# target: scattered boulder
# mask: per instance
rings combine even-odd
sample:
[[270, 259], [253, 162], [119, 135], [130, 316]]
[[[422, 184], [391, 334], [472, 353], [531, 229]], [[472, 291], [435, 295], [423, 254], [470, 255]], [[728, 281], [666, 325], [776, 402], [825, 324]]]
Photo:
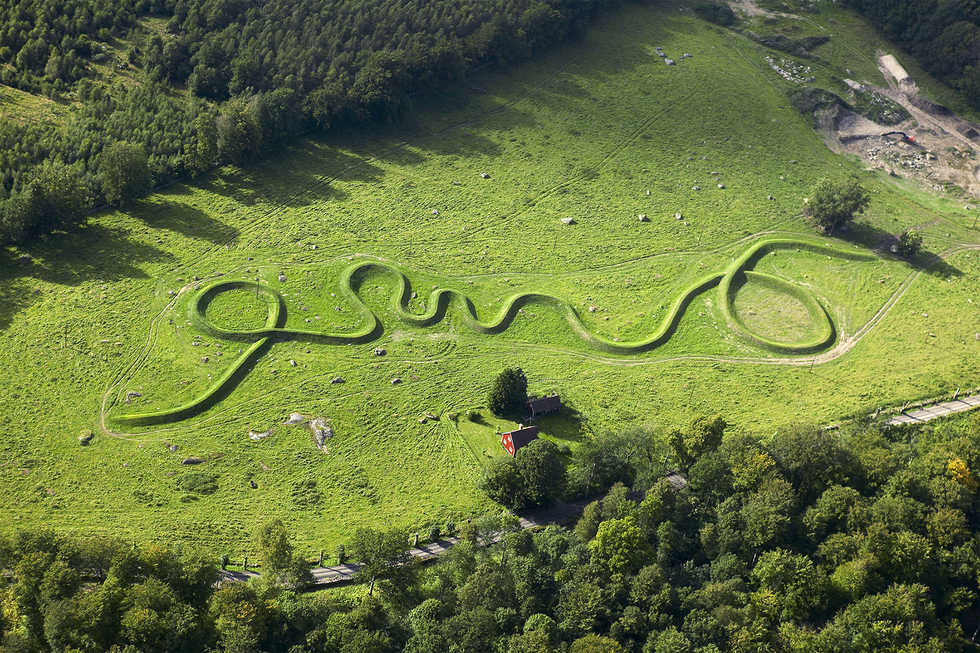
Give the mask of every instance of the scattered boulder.
[[700, 186], [696, 185], [692, 187], [694, 191], [699, 191], [701, 190]]
[[438, 210], [434, 209], [433, 209], [431, 213], [435, 216], [438, 216], [439, 214]]
[[725, 187], [726, 186], [722, 183], [720, 183], [716, 186], [720, 189], [724, 189]]
[[657, 51], [657, 55], [663, 58], [667, 57], [665, 53], [661, 51]]
[[341, 384], [345, 383], [345, 381], [342, 377], [338, 376], [331, 380], [331, 384]]
[[86, 446], [92, 440], [94, 436], [91, 430], [86, 429], [81, 431], [78, 437], [78, 441], [82, 446]]
[[418, 419], [418, 421], [420, 424], [424, 424], [427, 422], [427, 418], [423, 416]]
[[331, 427], [327, 423], [325, 418], [321, 416], [315, 418], [309, 422], [309, 427], [317, 447], [323, 449], [327, 440], [333, 437], [334, 434]]
[[136, 391], [129, 391], [126, 396], [125, 403], [130, 404], [133, 398], [138, 398], [142, 396], [142, 394]]
[[172, 290], [168, 290], [167, 293], [167, 295], [172, 297], [176, 295], [176, 292]]
[[675, 61], [671, 59], [667, 58], [666, 57], [665, 62], [667, 66], [671, 66], [675, 65]]
[[417, 297], [417, 292], [413, 291], [411, 294], [411, 299], [416, 299]]
[[254, 441], [259, 441], [268, 437], [272, 435], [273, 432], [271, 428], [263, 432], [257, 432], [251, 429], [248, 433], [248, 437]]
[[206, 461], [204, 459], [197, 457], [189, 457], [182, 460], [182, 465], [197, 465], [202, 464]]
[[278, 276], [278, 280], [281, 282], [285, 282], [286, 281], [286, 277], [284, 274], [280, 273]]
[[491, 178], [490, 174], [486, 173], [481, 173], [481, 178], [485, 179], [489, 179]]
[[562, 218], [560, 219], [561, 223], [565, 224], [566, 225], [570, 225], [575, 224], [575, 223], [574, 219], [569, 217], [570, 218]]
[[374, 355], [377, 356], [383, 356], [387, 353], [385, 349], [383, 348], [376, 348], [374, 351]]
[[596, 306], [592, 305], [591, 304], [588, 308], [589, 313], [593, 313], [597, 311], [598, 310]]
[[439, 417], [430, 412], [427, 412], [423, 415], [427, 418], [434, 421], [438, 421]]
[[289, 417], [283, 424], [286, 425], [295, 425], [302, 424], [307, 419], [301, 414], [296, 412], [292, 412]]
[[647, 190], [646, 193], [647, 196], [651, 195], [651, 191]]
[[693, 56], [693, 55], [689, 53], [685, 53], [681, 56], [682, 60], [684, 58], [692, 58]]
[[646, 214], [639, 214], [639, 220], [642, 222], [647, 222], [648, 220], [648, 218]]
[[772, 195], [768, 195], [767, 198], [767, 199], [771, 201], [775, 199], [774, 198]]
[[253, 480], [251, 480], [250, 479], [249, 484], [252, 489], [257, 489], [258, 487], [257, 483]]
[[396, 377], [391, 380], [391, 384], [395, 385], [401, 383], [401, 379]]
[[[683, 217], [681, 212], [677, 212], [674, 217], [675, 217], [676, 220], [681, 220], [682, 218]], [[698, 188], [696, 187], [695, 187], [696, 189]]]
[[289, 362], [291, 366], [296, 367], [297, 365], [296, 361], [292, 359], [291, 358]]
[[200, 359], [201, 361], [201, 363], [206, 363], [209, 361], [209, 357], [208, 356], [204, 356]]
[[168, 448], [171, 453], [176, 453], [178, 450], [178, 445], [174, 444], [169, 444]]

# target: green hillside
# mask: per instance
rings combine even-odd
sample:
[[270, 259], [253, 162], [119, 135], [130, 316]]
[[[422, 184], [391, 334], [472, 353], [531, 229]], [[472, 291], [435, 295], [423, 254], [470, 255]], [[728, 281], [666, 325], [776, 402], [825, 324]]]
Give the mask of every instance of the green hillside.
[[[275, 158], [245, 169], [229, 167], [155, 193], [127, 211], [106, 211], [25, 251], [5, 250], [0, 257], [0, 436], [0, 524], [9, 529], [36, 523], [76, 532], [106, 531], [139, 540], [203, 542], [234, 554], [246, 553], [255, 525], [278, 516], [290, 527], [303, 551], [331, 550], [359, 525], [427, 526], [492, 508], [475, 487], [484, 463], [500, 452], [498, 432], [513, 426], [483, 409], [492, 378], [506, 365], [520, 365], [534, 394], [559, 393], [568, 410], [538, 422], [543, 434], [575, 452], [582, 440], [639, 425], [663, 430], [703, 413], [722, 413], [734, 427], [763, 437], [791, 422], [824, 423], [980, 384], [976, 320], [980, 297], [974, 213], [959, 200], [877, 172], [831, 152], [786, 97], [795, 87], [765, 61], [776, 52], [667, 3], [654, 7], [630, 5], [608, 15], [584, 40], [517, 66], [485, 68], [461, 84], [414, 97], [417, 111], [406, 125], [306, 137]], [[817, 178], [856, 175], [873, 196], [868, 212], [842, 238], [821, 238], [800, 212]], [[848, 67], [877, 79], [871, 53], [833, 40], [815, 49], [821, 62], [804, 62], [818, 82], [834, 89]], [[914, 264], [895, 258], [881, 244], [912, 225], [923, 229], [925, 251]], [[306, 426], [284, 424], [293, 412], [324, 419], [334, 434], [320, 449]], [[211, 476], [214, 492], [188, 491], [190, 474]], [[84, 429], [96, 434], [87, 447], [77, 441]], [[188, 456], [206, 461], [194, 468], [180, 464]]]

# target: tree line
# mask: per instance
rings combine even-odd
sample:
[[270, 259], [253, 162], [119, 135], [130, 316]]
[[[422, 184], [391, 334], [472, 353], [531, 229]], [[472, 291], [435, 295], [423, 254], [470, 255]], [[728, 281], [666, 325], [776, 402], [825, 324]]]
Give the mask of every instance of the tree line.
[[783, 427], [767, 440], [732, 430], [719, 415], [659, 435], [640, 429], [602, 437], [583, 445], [581, 464], [567, 475], [563, 497], [595, 495], [573, 528], [554, 526], [535, 532], [521, 530], [515, 516], [496, 514], [466, 522], [458, 528], [459, 544], [427, 567], [404, 554], [412, 540], [399, 529], [358, 528], [345, 544], [345, 555], [362, 565], [363, 592], [303, 594], [310, 581], [309, 563], [295, 553], [284, 524], [272, 521], [256, 534], [262, 578], [216, 585], [220, 565], [200, 552], [152, 545], [137, 546], [102, 537], [82, 538], [28, 530], [0, 540], [0, 651], [113, 651], [127, 653], [166, 651], [412, 653], [517, 653], [920, 652], [973, 650], [980, 619], [980, 548], [977, 468], [980, 464], [980, 417], [942, 425], [888, 428], [869, 423], [838, 432], [807, 426]]
[[845, 4], [856, 9], [869, 18], [882, 33], [910, 53], [927, 72], [960, 92], [974, 109], [980, 109], [980, 7], [974, 0], [846, 0]]
[[[221, 161], [242, 165], [266, 155], [305, 130], [396, 121], [410, 111], [412, 93], [461, 80], [473, 68], [491, 62], [507, 63], [523, 60], [556, 43], [577, 37], [608, 3], [597, 0], [342, 0], [325, 4], [314, 0], [98, 0], [94, 3], [71, 0], [0, 0], [0, 83], [74, 104], [74, 110], [63, 121], [4, 121], [0, 126], [0, 245], [25, 241], [81, 218], [88, 208], [132, 200], [153, 186], [200, 173]], [[126, 143], [128, 157], [139, 160], [137, 179], [113, 184], [110, 144]], [[145, 27], [145, 18], [167, 17], [164, 30]], [[69, 177], [75, 180], [67, 189], [52, 183]], [[113, 75], [123, 68], [135, 83]]]

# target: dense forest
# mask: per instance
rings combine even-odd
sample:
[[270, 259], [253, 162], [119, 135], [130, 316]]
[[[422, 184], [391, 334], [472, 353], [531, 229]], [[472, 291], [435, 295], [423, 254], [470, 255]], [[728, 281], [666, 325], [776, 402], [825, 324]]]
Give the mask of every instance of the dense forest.
[[930, 74], [961, 92], [974, 108], [980, 109], [980, 3], [976, 0], [845, 0], [845, 4], [857, 9], [869, 18], [884, 35], [906, 49]]
[[554, 446], [542, 443], [519, 450], [512, 463], [497, 463], [485, 481], [487, 488], [510, 482], [519, 502], [546, 503], [552, 490], [569, 497], [589, 492], [601, 498], [588, 505], [573, 530], [552, 526], [537, 532], [520, 531], [513, 516], [490, 516], [460, 525], [461, 543], [435, 563], [425, 567], [406, 559], [407, 533], [359, 528], [343, 550], [362, 565], [363, 590], [302, 593], [310, 580], [307, 563], [294, 552], [285, 526], [274, 521], [255, 534], [262, 579], [218, 585], [219, 564], [193, 551], [26, 530], [0, 542], [0, 649], [4, 651], [218, 651], [475, 653], [900, 652], [972, 651], [980, 618], [977, 469], [980, 464], [980, 418], [934, 427], [890, 428], [866, 425], [839, 432], [810, 427], [784, 428], [763, 443], [748, 433], [732, 433], [722, 418], [713, 416], [659, 437], [638, 429], [585, 444], [579, 471], [553, 470]]
[[198, 174], [219, 162], [242, 164], [265, 155], [305, 129], [397, 120], [410, 110], [412, 93], [458, 80], [480, 64], [519, 61], [546, 47], [580, 35], [599, 10], [614, 3], [597, 0], [342, 0], [327, 2], [307, 0], [103, 0], [0, 0], [0, 83], [70, 105], [70, 116], [63, 121], [9, 120], [0, 123], [0, 245], [25, 241], [79, 218], [91, 207], [128, 201], [152, 187], [189, 174]]

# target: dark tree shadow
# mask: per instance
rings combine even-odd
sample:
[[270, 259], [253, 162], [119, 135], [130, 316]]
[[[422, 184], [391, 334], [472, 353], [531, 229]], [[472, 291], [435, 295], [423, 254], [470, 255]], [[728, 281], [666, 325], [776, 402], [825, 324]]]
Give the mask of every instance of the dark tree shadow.
[[157, 229], [174, 231], [186, 235], [220, 242], [236, 238], [240, 232], [236, 228], [224, 223], [202, 210], [176, 200], [167, 193], [149, 197], [139, 203], [139, 210], [132, 214], [142, 219], [147, 226]]
[[532, 423], [539, 427], [540, 431], [549, 436], [572, 442], [579, 442], [585, 439], [583, 433], [584, 417], [574, 406], [563, 399], [561, 409], [556, 413], [536, 418]]
[[899, 236], [881, 229], [869, 223], [863, 222], [850, 223], [847, 230], [835, 234], [840, 240], [860, 245], [877, 253], [887, 259], [902, 261], [915, 268], [942, 279], [962, 276], [963, 272], [945, 260], [941, 259], [939, 255], [927, 249], [921, 249], [913, 259], [906, 259], [892, 252], [892, 247], [899, 244]]
[[[29, 307], [42, 291], [30, 288], [29, 279], [35, 279], [56, 285], [75, 286], [94, 280], [110, 283], [123, 279], [148, 279], [149, 275], [140, 268], [140, 264], [152, 262], [171, 266], [176, 260], [172, 255], [149, 244], [134, 241], [125, 230], [88, 222], [64, 232], [55, 232], [17, 253], [7, 248], [0, 249], [0, 329], [7, 329], [15, 315]], [[24, 254], [31, 256], [28, 264], [19, 261]]]

